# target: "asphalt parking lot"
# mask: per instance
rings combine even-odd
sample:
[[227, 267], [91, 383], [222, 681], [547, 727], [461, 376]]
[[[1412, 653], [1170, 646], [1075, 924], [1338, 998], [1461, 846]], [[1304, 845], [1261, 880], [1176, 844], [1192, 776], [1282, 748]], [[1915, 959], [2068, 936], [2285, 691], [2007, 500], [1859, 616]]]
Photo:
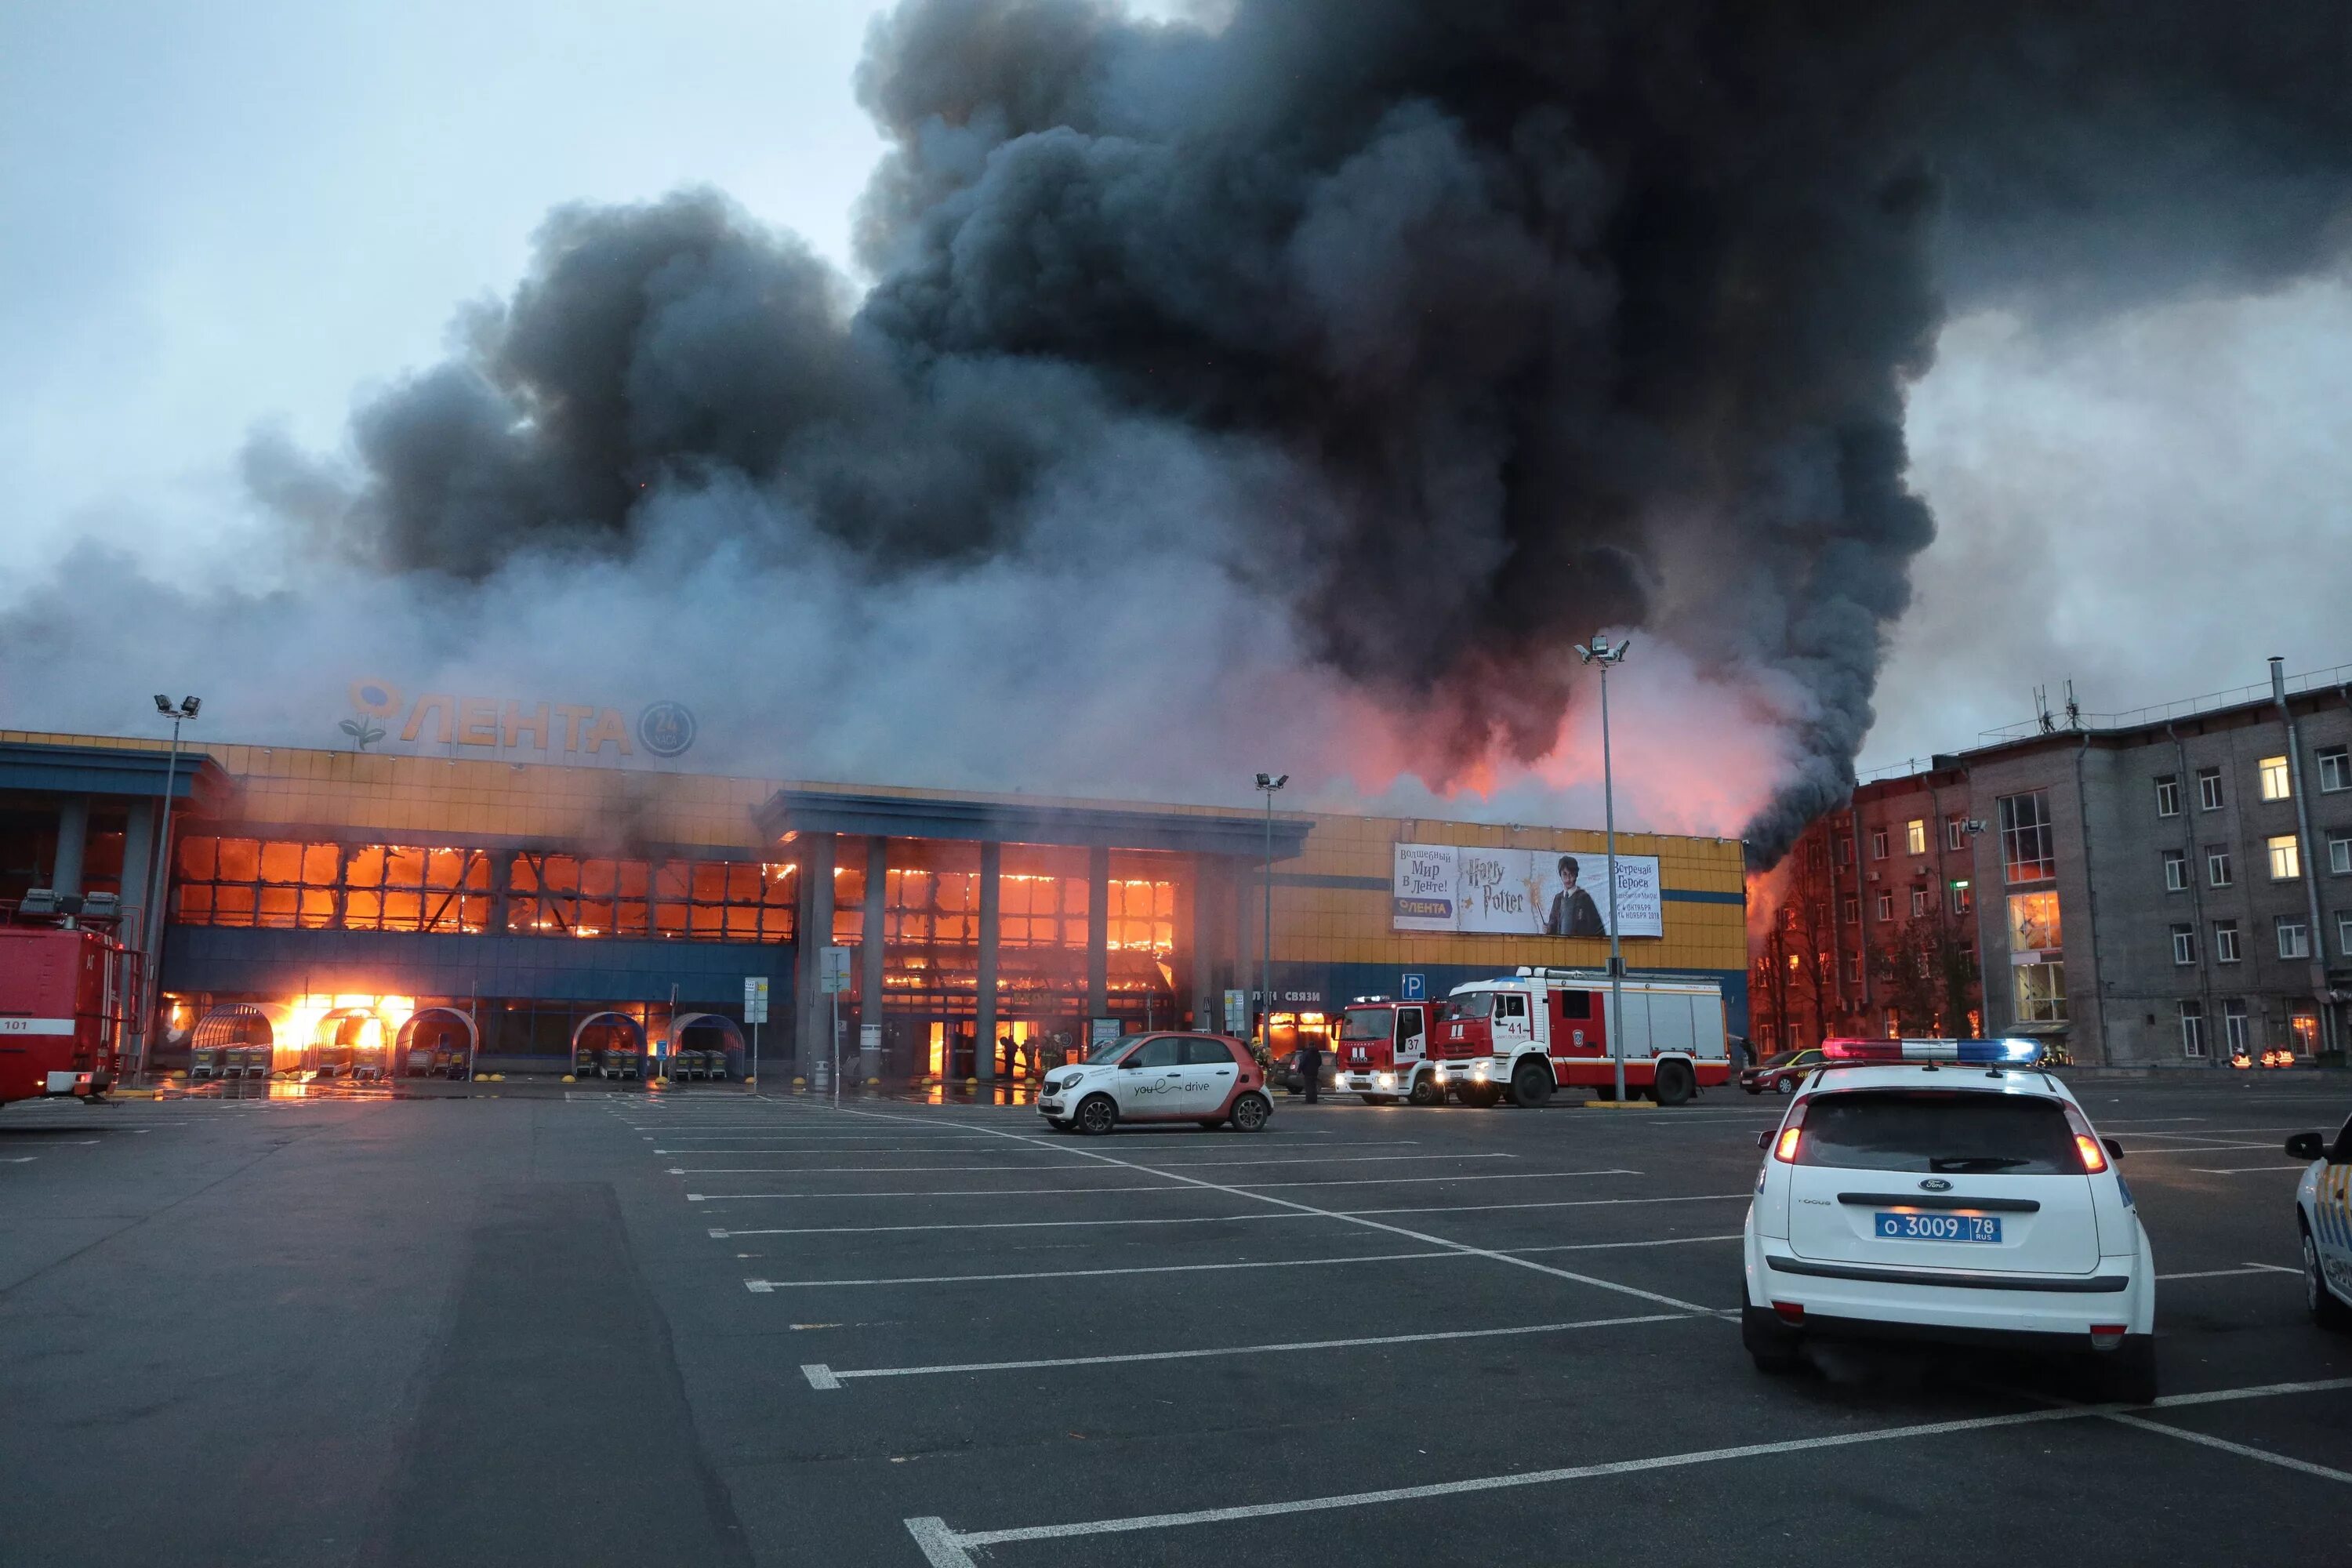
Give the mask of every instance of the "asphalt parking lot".
[[1914, 1355], [1841, 1356], [1788, 1380], [1758, 1375], [1738, 1344], [1738, 1235], [1772, 1103], [1717, 1090], [1678, 1110], [1281, 1104], [1266, 1133], [1135, 1131], [1096, 1141], [1053, 1134], [1021, 1107], [758, 1099], [714, 1087], [668, 1094], [475, 1085], [472, 1095], [18, 1106], [0, 1115], [0, 1468], [12, 1500], [0, 1563], [1166, 1564], [1951, 1562], [2341, 1561], [2352, 1500], [2352, 1340], [2320, 1333], [2303, 1316], [2284, 1138], [2352, 1110], [2335, 1086], [2262, 1079], [2083, 1089], [2100, 1130], [2118, 1137], [2158, 1258], [2160, 1405], [2092, 1408], [2062, 1368]]

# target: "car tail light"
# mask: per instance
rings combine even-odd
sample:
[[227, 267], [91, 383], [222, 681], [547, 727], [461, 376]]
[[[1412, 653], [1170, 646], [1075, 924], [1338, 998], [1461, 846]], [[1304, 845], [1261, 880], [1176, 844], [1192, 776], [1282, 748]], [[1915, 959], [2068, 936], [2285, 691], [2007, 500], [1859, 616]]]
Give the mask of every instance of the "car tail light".
[[1800, 1148], [1801, 1125], [1805, 1118], [1807, 1100], [1799, 1100], [1792, 1108], [1773, 1145], [1773, 1157], [1782, 1163], [1794, 1163]]
[[1806, 1310], [1801, 1303], [1776, 1301], [1772, 1303], [1774, 1311], [1783, 1321], [1792, 1324], [1802, 1324]]
[[2089, 1330], [2095, 1348], [2103, 1349], [2111, 1349], [2121, 1342], [2127, 1331], [2127, 1326], [2120, 1324], [2093, 1324]]
[[2108, 1157], [2085, 1119], [2077, 1108], [2067, 1103], [2063, 1109], [2085, 1173], [2100, 1173], [2108, 1168]]

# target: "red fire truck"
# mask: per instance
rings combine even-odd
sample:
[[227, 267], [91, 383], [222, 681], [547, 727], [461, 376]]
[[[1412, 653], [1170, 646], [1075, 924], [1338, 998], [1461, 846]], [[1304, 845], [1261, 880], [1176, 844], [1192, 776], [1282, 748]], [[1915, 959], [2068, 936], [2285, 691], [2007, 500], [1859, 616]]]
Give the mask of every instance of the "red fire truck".
[[114, 1082], [124, 1008], [121, 1004], [135, 984], [135, 967], [110, 931], [67, 917], [51, 920], [0, 909], [0, 1102], [65, 1094], [93, 1101]]
[[1452, 1062], [1466, 1063], [1480, 1053], [1466, 1044], [1439, 1038], [1436, 1025], [1444, 1005], [1439, 1001], [1399, 1001], [1384, 996], [1359, 997], [1344, 1009], [1336, 1047], [1336, 1089], [1360, 1094], [1367, 1103], [1386, 1104], [1401, 1098], [1423, 1106], [1440, 1103], [1446, 1094], [1444, 1069]]
[[1520, 1104], [1541, 1105], [1562, 1087], [1613, 1092], [1612, 1034], [1622, 1034], [1627, 1093], [1670, 1105], [1683, 1103], [1700, 1089], [1724, 1084], [1730, 1075], [1720, 984], [1710, 977], [1645, 973], [1622, 978], [1622, 1020], [1612, 1016], [1610, 976], [1604, 972], [1521, 967], [1514, 974], [1455, 987], [1435, 1027], [1433, 1043], [1450, 1055], [1441, 1076], [1465, 1103], [1492, 1105], [1507, 1093]]

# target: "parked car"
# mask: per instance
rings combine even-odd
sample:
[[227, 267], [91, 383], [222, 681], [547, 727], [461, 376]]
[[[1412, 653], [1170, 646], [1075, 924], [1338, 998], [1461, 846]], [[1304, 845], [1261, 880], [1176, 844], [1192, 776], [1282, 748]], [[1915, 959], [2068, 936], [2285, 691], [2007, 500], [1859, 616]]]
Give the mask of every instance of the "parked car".
[[1786, 1095], [1792, 1094], [1807, 1075], [1822, 1065], [1824, 1058], [1821, 1049], [1810, 1048], [1780, 1052], [1740, 1071], [1739, 1085], [1749, 1094], [1771, 1092]]

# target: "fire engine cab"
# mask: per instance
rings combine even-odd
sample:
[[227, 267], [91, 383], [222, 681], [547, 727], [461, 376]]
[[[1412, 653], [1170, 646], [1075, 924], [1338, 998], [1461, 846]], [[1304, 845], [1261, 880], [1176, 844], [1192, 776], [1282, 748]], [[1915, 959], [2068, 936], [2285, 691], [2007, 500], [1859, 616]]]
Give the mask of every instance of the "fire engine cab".
[[1711, 978], [1648, 973], [1622, 978], [1622, 1018], [1612, 1014], [1611, 979], [1605, 972], [1522, 967], [1513, 975], [1470, 983], [1454, 989], [1436, 1025], [1433, 1046], [1448, 1054], [1439, 1071], [1444, 1086], [1466, 1104], [1493, 1105], [1507, 1093], [1520, 1105], [1541, 1105], [1560, 1087], [1614, 1093], [1613, 1038], [1622, 1037], [1627, 1095], [1650, 1097], [1664, 1106], [1683, 1103], [1700, 1089], [1722, 1085], [1730, 1077], [1721, 985]]
[[104, 897], [103, 918], [112, 917], [112, 900], [101, 894], [89, 900], [37, 893], [13, 911], [0, 905], [0, 1103], [47, 1096], [72, 1096], [93, 1101], [113, 1084], [125, 999], [134, 980], [134, 965], [110, 931], [77, 919], [85, 905]]
[[1451, 1061], [1465, 1062], [1476, 1052], [1467, 1044], [1441, 1038], [1437, 1024], [1445, 1004], [1437, 1000], [1400, 1002], [1385, 996], [1359, 997], [1345, 1008], [1337, 1042], [1336, 1087], [1341, 1090], [1358, 1093], [1369, 1104], [1385, 1104], [1402, 1097], [1422, 1107], [1441, 1103], [1447, 1093], [1442, 1069]]

